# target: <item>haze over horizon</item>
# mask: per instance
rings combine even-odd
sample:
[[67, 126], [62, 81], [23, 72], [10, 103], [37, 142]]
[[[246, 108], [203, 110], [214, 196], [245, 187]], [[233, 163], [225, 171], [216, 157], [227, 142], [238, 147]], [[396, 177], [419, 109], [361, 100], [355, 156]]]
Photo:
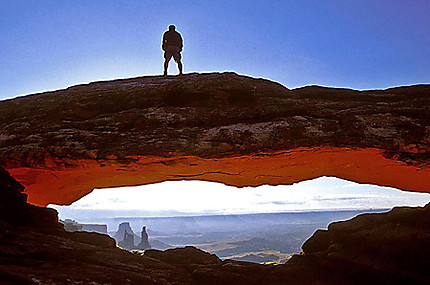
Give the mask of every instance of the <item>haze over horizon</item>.
[[203, 181], [168, 181], [142, 186], [101, 189], [95, 189], [89, 194], [68, 206], [48, 205], [58, 211], [61, 218], [85, 219], [100, 218], [131, 217], [159, 217], [182, 216], [219, 215], [315, 211], [381, 209], [387, 209], [396, 206], [423, 206], [430, 202], [430, 194], [404, 191], [394, 188], [365, 184], [361, 184], [333, 177], [321, 177], [316, 179], [305, 181], [291, 185], [280, 185], [276, 186], [266, 185], [251, 187], [238, 188], [220, 183]]
[[[265, 78], [279, 82], [290, 89], [306, 85], [316, 85], [362, 89], [383, 89], [396, 86], [429, 83], [430, 73], [430, 37], [428, 31], [430, 27], [430, 2], [424, 0], [408, 1], [403, 0], [359, 1], [212, 1], [130, 1], [96, 0], [57, 1], [51, 0], [29, 1], [19, 0], [0, 0], [2, 7], [0, 14], [0, 64], [0, 100], [21, 95], [66, 88], [73, 85], [102, 80], [162, 74], [163, 55], [160, 47], [162, 34], [169, 24], [175, 24], [184, 38], [184, 73], [196, 72], [231, 71], [246, 75]], [[176, 74], [176, 65], [170, 64], [170, 72]]]

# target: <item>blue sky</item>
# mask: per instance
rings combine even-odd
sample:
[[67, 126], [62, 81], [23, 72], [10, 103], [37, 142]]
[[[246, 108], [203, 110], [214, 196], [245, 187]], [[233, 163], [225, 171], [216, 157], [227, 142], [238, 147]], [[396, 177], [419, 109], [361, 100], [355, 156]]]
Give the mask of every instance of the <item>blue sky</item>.
[[[0, 0], [0, 99], [47, 90], [53, 90], [91, 81], [155, 74], [162, 74], [161, 36], [169, 24], [175, 24], [184, 38], [184, 72], [234, 71], [243, 74], [275, 80], [291, 88], [313, 84], [360, 89], [370, 89], [430, 82], [430, 1], [424, 0], [338, 0], [228, 1], [220, 0], [216, 1], [74, 0]], [[172, 63], [170, 72], [176, 72], [176, 68]]]

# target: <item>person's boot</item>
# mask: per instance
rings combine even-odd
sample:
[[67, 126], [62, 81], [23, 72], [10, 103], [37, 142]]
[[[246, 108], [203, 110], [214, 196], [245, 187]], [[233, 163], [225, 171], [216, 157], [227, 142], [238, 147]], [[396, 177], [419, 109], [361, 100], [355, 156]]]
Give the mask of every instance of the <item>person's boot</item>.
[[167, 76], [167, 70], [164, 70], [164, 71], [163, 75], [166, 76]]

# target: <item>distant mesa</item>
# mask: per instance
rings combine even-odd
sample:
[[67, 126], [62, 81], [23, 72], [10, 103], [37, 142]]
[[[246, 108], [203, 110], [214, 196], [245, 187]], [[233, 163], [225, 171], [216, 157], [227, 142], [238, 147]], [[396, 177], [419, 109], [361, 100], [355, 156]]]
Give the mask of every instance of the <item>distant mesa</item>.
[[[133, 242], [139, 238], [134, 232], [131, 227], [129, 222], [123, 222], [119, 224], [117, 232], [115, 233], [113, 237], [117, 242], [118, 244], [123, 241], [126, 234], [127, 232], [127, 235], [132, 235], [133, 237]], [[133, 245], [132, 247], [134, 247], [134, 242]]]
[[[131, 227], [129, 222], [124, 222], [119, 224], [117, 232], [113, 236], [117, 243], [121, 248], [132, 250], [134, 249], [143, 250], [151, 249], [152, 248], [149, 242], [149, 237], [146, 231], [146, 226], [143, 226], [141, 233], [141, 237], [137, 237], [137, 236], [133, 231]], [[60, 223], [64, 225], [64, 229], [69, 232], [94, 232], [103, 234], [107, 234], [107, 225], [95, 224], [87, 224], [79, 223], [71, 219], [67, 219], [63, 220], [60, 220]], [[171, 248], [171, 246], [162, 242], [157, 240], [151, 241], [156, 245], [155, 248], [165, 250], [163, 249]]]
[[121, 247], [127, 249], [133, 249], [135, 247], [134, 240], [134, 235], [130, 233], [131, 234], [129, 234], [126, 229], [124, 232], [123, 239], [117, 244]]
[[[115, 234], [114, 237], [120, 247], [131, 250], [135, 249], [142, 250], [150, 249], [151, 248], [145, 226], [143, 226], [141, 233], [141, 237], [137, 237], [137, 236], [133, 231], [131, 227], [129, 222], [124, 222], [119, 224], [118, 230]], [[137, 241], [139, 241], [137, 245], [136, 244]]]
[[87, 224], [79, 223], [73, 220], [69, 219], [64, 219], [66, 220], [60, 220], [60, 224], [61, 222], [63, 224], [66, 231], [73, 232], [77, 231], [94, 232], [103, 234], [107, 234], [107, 225], [101, 224]]
[[64, 225], [64, 229], [69, 232], [83, 231], [82, 230], [83, 226], [74, 220], [70, 219], [66, 219], [64, 220], [59, 220], [60, 223]]

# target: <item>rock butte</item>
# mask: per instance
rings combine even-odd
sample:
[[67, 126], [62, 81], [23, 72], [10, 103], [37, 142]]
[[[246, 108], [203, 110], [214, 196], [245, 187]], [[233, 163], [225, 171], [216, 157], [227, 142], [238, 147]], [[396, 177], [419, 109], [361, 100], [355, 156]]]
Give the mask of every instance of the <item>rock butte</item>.
[[179, 77], [145, 77], [93, 83], [71, 87], [63, 90], [27, 96], [0, 102], [0, 165], [7, 169], [26, 189], [29, 202], [43, 206], [50, 203], [69, 204], [89, 193], [94, 188], [149, 184], [166, 180], [194, 179], [216, 181], [240, 187], [247, 186], [289, 184], [326, 175], [364, 183], [391, 186], [410, 191], [430, 192], [430, 85], [420, 85], [382, 90], [359, 91], [312, 86], [290, 90], [274, 82], [242, 76], [232, 73], [190, 74]]

